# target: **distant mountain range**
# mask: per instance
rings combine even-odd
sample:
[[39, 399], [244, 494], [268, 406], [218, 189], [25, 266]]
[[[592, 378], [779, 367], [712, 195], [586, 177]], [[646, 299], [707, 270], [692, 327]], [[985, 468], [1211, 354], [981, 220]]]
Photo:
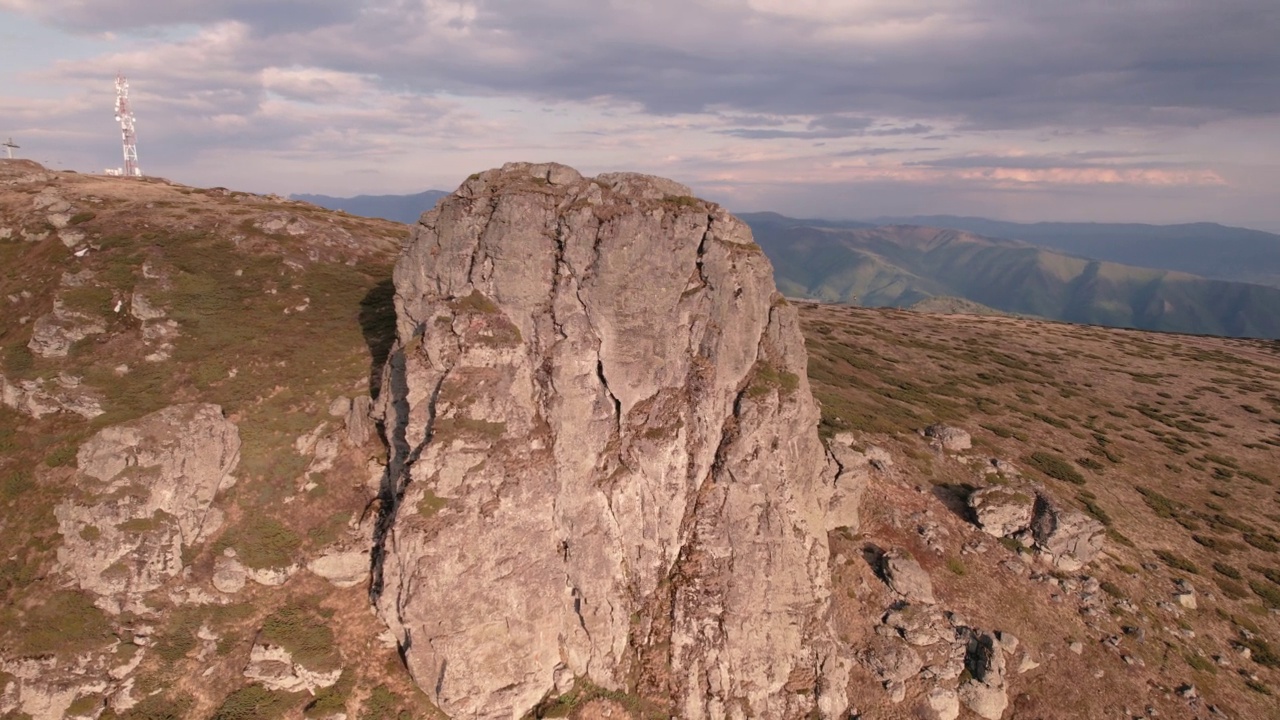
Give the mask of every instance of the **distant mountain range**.
[[1166, 225], [1046, 222], [1030, 224], [1012, 223], [979, 218], [938, 215], [876, 218], [870, 221], [871, 226], [905, 224], [961, 230], [984, 236], [1019, 240], [1072, 255], [1125, 264], [1182, 271], [1209, 278], [1257, 283], [1280, 287], [1280, 235], [1256, 230], [1205, 223]]
[[[909, 307], [976, 313], [984, 306], [996, 311], [1090, 324], [1229, 336], [1280, 338], [1280, 235], [1210, 223], [1171, 225], [1076, 223], [1018, 223], [945, 215], [876, 218], [870, 221], [801, 220], [767, 212], [741, 214], [774, 264], [780, 289], [788, 295], [871, 306]], [[352, 214], [412, 224], [447, 192], [430, 190], [413, 195], [360, 196], [347, 198], [300, 194], [291, 197]]]
[[1205, 278], [1181, 272], [1133, 266], [1071, 256], [1018, 240], [985, 237], [957, 230], [904, 225], [870, 227], [860, 223], [815, 223], [769, 214], [744, 214], [762, 248], [774, 263], [778, 288], [788, 295], [870, 306], [912, 307], [932, 298], [962, 298], [1000, 311], [1087, 324], [1242, 337], [1280, 338], [1280, 288]]
[[381, 218], [407, 224], [416, 223], [421, 214], [433, 208], [439, 199], [450, 193], [437, 190], [428, 190], [421, 193], [410, 195], [365, 195], [343, 198], [322, 195], [300, 194], [291, 195], [291, 199], [307, 202], [332, 210], [341, 210], [352, 215], [375, 218]]

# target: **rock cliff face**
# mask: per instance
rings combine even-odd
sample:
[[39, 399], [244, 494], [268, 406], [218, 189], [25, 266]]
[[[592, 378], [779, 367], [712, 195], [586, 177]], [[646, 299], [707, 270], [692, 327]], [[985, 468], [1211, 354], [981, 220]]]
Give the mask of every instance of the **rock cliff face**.
[[672, 181], [627, 173], [585, 178], [565, 166], [513, 164], [472, 177], [421, 220], [395, 271], [398, 343], [386, 368], [380, 402], [392, 455], [384, 496], [373, 587], [377, 610], [397, 636], [415, 681], [452, 717], [515, 718], [579, 680], [673, 700], [672, 713], [684, 718], [798, 717], [817, 709], [830, 717], [844, 709], [845, 665], [834, 650], [825, 618], [829, 589], [827, 524], [836, 466], [815, 432], [818, 415], [806, 377], [806, 357], [795, 313], [775, 290], [770, 266], [742, 222]]

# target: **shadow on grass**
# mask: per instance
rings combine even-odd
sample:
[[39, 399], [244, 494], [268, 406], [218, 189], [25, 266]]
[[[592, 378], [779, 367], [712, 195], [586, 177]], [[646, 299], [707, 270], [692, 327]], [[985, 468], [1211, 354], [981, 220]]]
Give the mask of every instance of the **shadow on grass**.
[[377, 399], [379, 394], [382, 369], [385, 364], [395, 340], [396, 319], [394, 302], [395, 288], [391, 279], [387, 279], [374, 286], [362, 299], [360, 304], [359, 321], [364, 339], [370, 353], [369, 385], [372, 398]]

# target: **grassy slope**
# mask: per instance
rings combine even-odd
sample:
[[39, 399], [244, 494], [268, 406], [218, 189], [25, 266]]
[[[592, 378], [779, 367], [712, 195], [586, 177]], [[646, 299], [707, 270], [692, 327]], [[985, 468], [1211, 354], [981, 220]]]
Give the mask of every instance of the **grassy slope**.
[[[0, 226], [37, 231], [50, 229], [31, 201], [42, 188], [53, 187], [74, 205], [91, 252], [78, 259], [52, 234], [39, 242], [0, 241], [0, 372], [12, 380], [75, 376], [102, 397], [105, 414], [91, 421], [63, 413], [37, 421], [0, 406], [0, 541], [8, 549], [0, 566], [0, 656], [11, 659], [49, 653], [65, 660], [77, 652], [104, 653], [113, 666], [139, 650], [132, 638], [138, 624], [156, 628], [137, 674], [139, 690], [164, 689], [126, 717], [209, 716], [222, 704], [227, 718], [249, 706], [259, 717], [300, 712], [313, 698], [238, 690], [251, 641], [269, 613], [285, 605], [305, 608], [310, 618], [331, 628], [354, 674], [327, 703], [374, 697], [388, 710], [430, 712], [399, 667], [394, 651], [379, 646], [362, 588], [338, 591], [305, 572], [277, 590], [250, 585], [229, 606], [173, 606], [163, 588], [147, 599], [160, 613], [157, 619], [105, 615], [64, 583], [54, 564], [59, 538], [52, 508], [72, 491], [76, 446], [96, 430], [178, 402], [217, 402], [239, 426], [243, 444], [236, 485], [218, 499], [229, 520], [221, 537], [189, 551], [190, 585], [207, 587], [215, 556], [226, 546], [269, 564], [296, 562], [341, 536], [371, 500], [362, 482], [367, 473], [357, 452], [347, 456], [309, 492], [300, 492], [307, 461], [293, 449], [294, 439], [326, 421], [332, 398], [369, 392], [370, 371], [389, 344], [394, 327], [388, 277], [406, 230], [395, 223], [353, 218], [277, 198], [184, 187], [153, 179], [140, 181], [57, 173], [42, 182], [0, 185]], [[27, 351], [33, 320], [51, 308], [56, 297], [106, 321], [108, 332], [76, 343], [66, 359], [42, 359]], [[149, 363], [140, 321], [113, 307], [137, 291], [168, 312], [179, 332], [170, 360]], [[222, 637], [213, 656], [197, 661], [201, 643], [194, 635], [203, 623]], [[66, 288], [60, 278], [88, 270], [93, 277], [84, 288]], [[5, 164], [0, 173], [12, 178], [32, 171], [26, 165]], [[276, 228], [267, 221], [282, 218], [296, 229]]]
[[[943, 558], [917, 546], [944, 599], [984, 626], [1011, 630], [1040, 656], [1057, 655], [1050, 669], [1015, 680], [1017, 717], [1056, 717], [1055, 708], [1072, 707], [1088, 710], [1079, 716], [1109, 717], [1123, 707], [1140, 710], [1150, 703], [1179, 718], [1187, 707], [1167, 692], [1188, 681], [1233, 717], [1271, 717], [1280, 706], [1270, 693], [1280, 692], [1280, 656], [1267, 654], [1280, 646], [1280, 383], [1280, 343], [1155, 334], [997, 317], [963, 317], [801, 304], [810, 358], [809, 374], [823, 410], [823, 432], [850, 430], [895, 452], [909, 485], [933, 489], [927, 493], [884, 484], [873, 487], [863, 511], [868, 536], [919, 544], [906, 518], [914, 511], [944, 520], [954, 551]], [[911, 431], [941, 420], [973, 432], [976, 458], [1012, 459], [1030, 479], [1045, 483], [1055, 496], [1103, 519], [1111, 529], [1108, 549], [1092, 571], [1112, 592], [1136, 603], [1137, 612], [1115, 609], [1093, 630], [1036, 583], [1012, 577], [997, 565], [1014, 554], [996, 542], [984, 555], [959, 556], [957, 545], [973, 533], [960, 508], [962, 495], [984, 482], [981, 471], [932, 452]], [[1200, 608], [1176, 618], [1155, 605], [1172, 599], [1174, 578], [1186, 578], [1200, 591]], [[1067, 460], [1084, 479], [1083, 486], [1060, 481], [1032, 468], [1031, 455], [1044, 452]], [[1128, 666], [1097, 641], [1109, 635], [1124, 637], [1120, 651], [1143, 660], [1144, 666]], [[836, 597], [851, 618], [868, 612], [837, 588]], [[857, 573], [848, 572], [847, 595], [864, 599]], [[835, 551], [854, 556], [859, 544], [837, 538]], [[1254, 660], [1241, 659], [1232, 645], [1253, 643]], [[1123, 626], [1144, 627], [1144, 642], [1125, 637]], [[1087, 646], [1081, 658], [1064, 650], [1073, 638]], [[875, 689], [866, 695], [873, 704], [883, 695]], [[1230, 665], [1216, 665], [1213, 656], [1225, 657]]]
[[1067, 256], [1013, 241], [987, 239], [955, 231], [899, 226], [871, 229], [828, 229], [770, 224], [756, 228], [757, 238], [776, 266], [780, 287], [790, 295], [875, 306], [906, 307], [930, 296], [959, 296], [1002, 311], [1076, 322], [1167, 331], [1252, 337], [1280, 337], [1280, 288], [1205, 279], [1179, 273], [1093, 261]]

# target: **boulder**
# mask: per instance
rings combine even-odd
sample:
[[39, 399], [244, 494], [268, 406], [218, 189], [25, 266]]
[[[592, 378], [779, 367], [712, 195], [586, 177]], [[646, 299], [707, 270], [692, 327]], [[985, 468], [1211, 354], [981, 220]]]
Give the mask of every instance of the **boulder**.
[[889, 611], [884, 618], [883, 624], [897, 631], [908, 644], [915, 646], [929, 646], [954, 637], [954, 631], [941, 612], [934, 606], [908, 604]]
[[900, 683], [914, 677], [921, 671], [923, 664], [921, 657], [913, 648], [896, 639], [876, 637], [860, 654], [859, 660], [885, 684]]
[[1037, 498], [1031, 528], [1036, 547], [1051, 564], [1061, 570], [1076, 571], [1096, 558], [1103, 548], [1106, 528], [1095, 519], [1078, 511], [1067, 510], [1057, 505], [1048, 495], [1041, 493]]
[[1036, 502], [1036, 496], [1033, 490], [994, 485], [979, 489], [969, 495], [968, 504], [980, 528], [985, 532], [995, 537], [1008, 537], [1030, 527]]
[[334, 585], [341, 588], [352, 587], [366, 582], [369, 576], [370, 560], [368, 550], [351, 550], [328, 553], [310, 562], [307, 567], [312, 573], [325, 579]]
[[32, 335], [27, 347], [35, 354], [44, 358], [57, 358], [66, 357], [74, 343], [94, 335], [106, 333], [106, 325], [103, 319], [69, 309], [60, 300], [56, 300], [52, 311], [37, 318], [33, 326]]
[[895, 548], [885, 553], [881, 561], [881, 571], [886, 582], [893, 591], [910, 602], [932, 604], [936, 602], [933, 592], [931, 580], [928, 574], [909, 552], [901, 548]]
[[944, 450], [951, 452], [960, 452], [971, 449], [972, 441], [970, 433], [959, 428], [940, 424], [936, 424], [927, 427], [922, 431], [924, 436], [934, 441]]
[[965, 666], [971, 677], [959, 687], [959, 699], [974, 713], [987, 720], [999, 720], [1008, 706], [1007, 685], [1003, 647], [995, 635], [978, 631], [971, 631], [968, 635], [968, 644], [965, 659]]
[[671, 180], [620, 172], [590, 179], [565, 166], [519, 164], [474, 175], [419, 220], [394, 272], [398, 340], [385, 367], [377, 409], [391, 452], [384, 497], [403, 498], [385, 505], [375, 535], [372, 593], [380, 616], [398, 637], [412, 678], [450, 717], [519, 718], [560, 688], [555, 679], [577, 677], [612, 690], [630, 686], [672, 698], [676, 715], [689, 720], [730, 716], [795, 717], [815, 711], [837, 715], [845, 705], [834, 636], [825, 621], [830, 592], [828, 515], [837, 467], [820, 442], [797, 313], [776, 291], [769, 263], [742, 221]]
[[926, 698], [928, 709], [927, 717], [931, 720], [956, 720], [960, 712], [960, 703], [958, 693], [953, 689], [937, 687], [930, 690]]

